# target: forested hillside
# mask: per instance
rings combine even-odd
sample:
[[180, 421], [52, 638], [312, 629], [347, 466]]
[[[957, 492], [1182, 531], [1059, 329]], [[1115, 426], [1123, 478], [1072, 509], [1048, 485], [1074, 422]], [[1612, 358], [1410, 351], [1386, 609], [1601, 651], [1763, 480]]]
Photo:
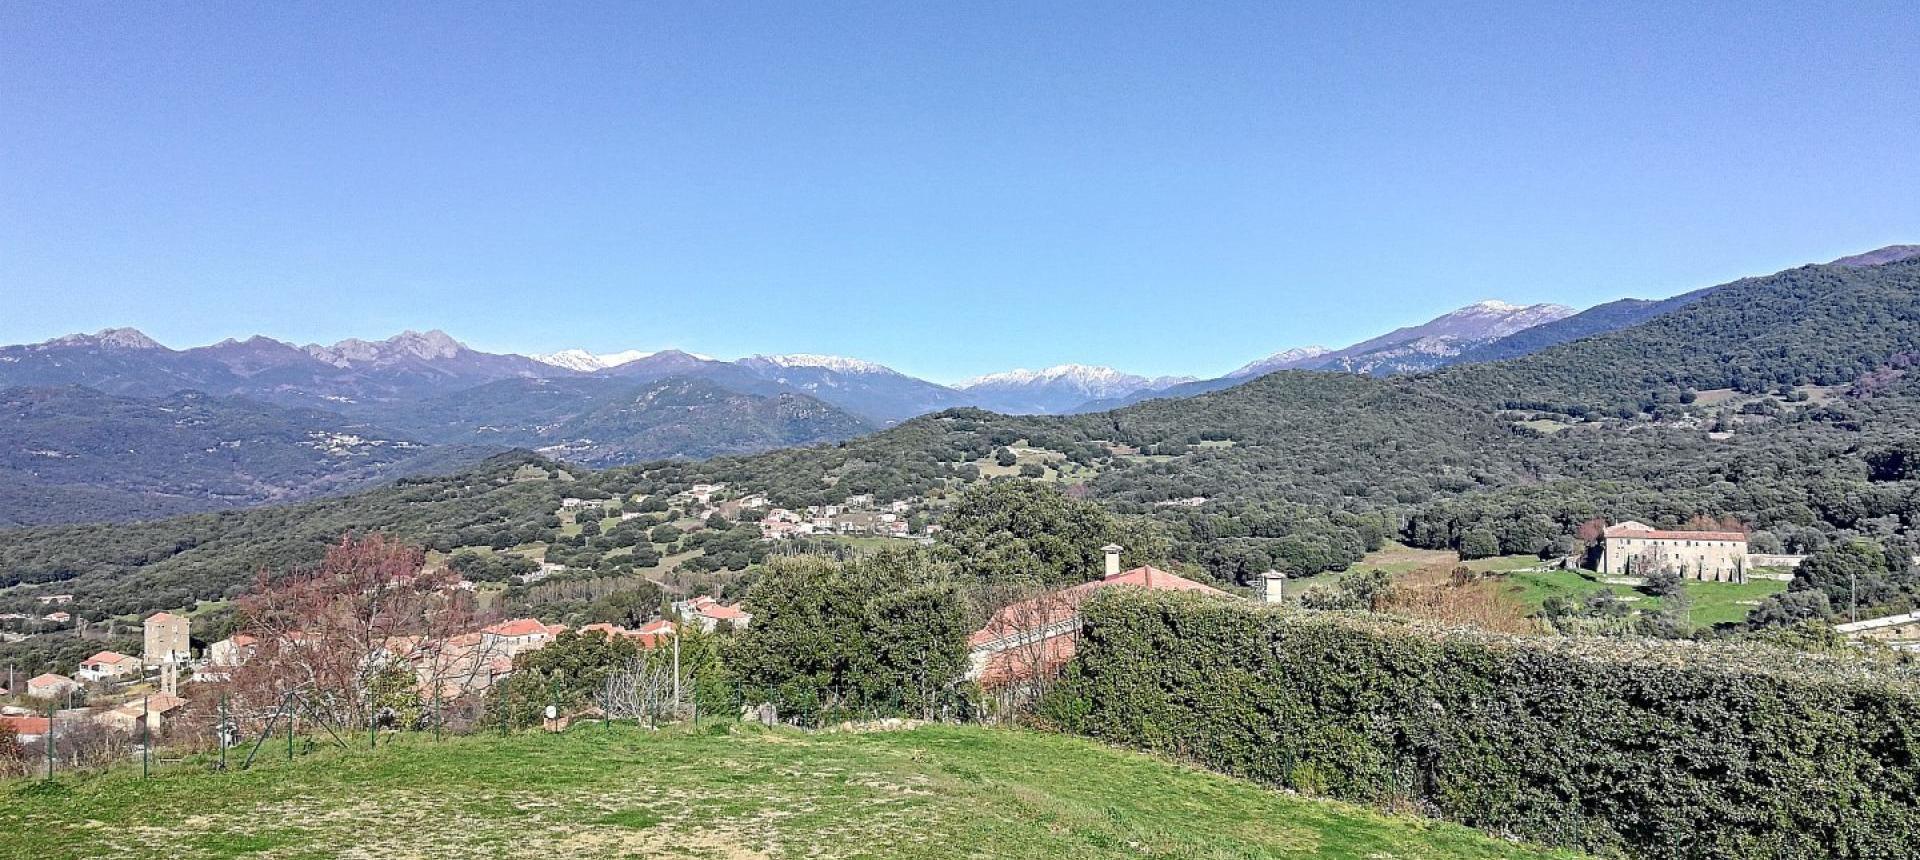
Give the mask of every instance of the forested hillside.
[[1610, 413], [1625, 416], [1648, 410], [1662, 402], [1677, 402], [1686, 391], [1725, 388], [1751, 393], [1795, 384], [1844, 385], [1888, 362], [1899, 353], [1920, 348], [1920, 260], [1911, 259], [1873, 267], [1807, 266], [1723, 286], [1682, 309], [1628, 329], [1558, 346], [1514, 361], [1449, 368], [1420, 383], [1429, 389], [1488, 404], [1551, 409], [1577, 414]]
[[203, 510], [291, 501], [344, 491], [399, 476], [468, 467], [490, 453], [463, 446], [438, 448], [340, 415], [310, 409], [289, 409], [249, 400], [185, 392], [157, 398], [114, 396], [78, 386], [54, 388], [17, 388], [0, 391], [0, 526], [163, 516]]

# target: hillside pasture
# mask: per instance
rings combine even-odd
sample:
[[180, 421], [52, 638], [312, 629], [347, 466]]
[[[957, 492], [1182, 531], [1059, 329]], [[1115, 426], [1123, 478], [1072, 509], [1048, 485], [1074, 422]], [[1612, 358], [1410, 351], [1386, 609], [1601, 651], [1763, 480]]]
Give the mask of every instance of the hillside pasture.
[[14, 783], [0, 807], [1, 852], [10, 857], [355, 858], [796, 858], [1033, 858], [1328, 858], [1332, 860], [1521, 860], [1576, 857], [1507, 843], [1462, 827], [1295, 796], [1081, 739], [1014, 730], [930, 726], [906, 732], [804, 734], [723, 724], [655, 732], [630, 727], [580, 726], [567, 733], [396, 740], [381, 750], [320, 751], [289, 761], [269, 757], [248, 772], [170, 771], [144, 782], [136, 769], [102, 777]]

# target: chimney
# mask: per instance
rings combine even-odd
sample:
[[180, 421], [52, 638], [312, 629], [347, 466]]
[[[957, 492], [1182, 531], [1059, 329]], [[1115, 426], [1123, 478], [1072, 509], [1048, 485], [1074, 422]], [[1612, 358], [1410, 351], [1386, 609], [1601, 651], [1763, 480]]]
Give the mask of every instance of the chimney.
[[1123, 548], [1116, 544], [1110, 544], [1101, 548], [1105, 554], [1104, 576], [1108, 578], [1114, 577], [1120, 573], [1120, 554]]
[[1261, 575], [1260, 590], [1260, 597], [1263, 603], [1276, 604], [1284, 602], [1286, 574], [1275, 570], [1269, 570]]

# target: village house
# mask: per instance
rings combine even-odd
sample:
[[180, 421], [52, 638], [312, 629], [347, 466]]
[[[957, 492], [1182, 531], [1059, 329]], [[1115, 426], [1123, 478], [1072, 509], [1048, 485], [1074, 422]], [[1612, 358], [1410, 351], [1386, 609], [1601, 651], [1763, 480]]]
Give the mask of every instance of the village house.
[[520, 618], [501, 622], [484, 628], [481, 632], [480, 650], [487, 655], [504, 657], [510, 660], [519, 654], [545, 647], [567, 628], [562, 625], [548, 625], [531, 618]]
[[1748, 547], [1746, 534], [1735, 531], [1691, 531], [1657, 530], [1643, 523], [1627, 521], [1605, 529], [1600, 573], [1614, 576], [1646, 576], [1660, 572], [1676, 573], [1684, 578], [1709, 581], [1746, 582]]
[[1081, 624], [1080, 607], [1086, 599], [1105, 588], [1124, 587], [1193, 592], [1221, 598], [1233, 598], [1232, 594], [1148, 565], [1120, 571], [1120, 546], [1105, 546], [1104, 577], [1008, 605], [995, 612], [986, 624], [969, 636], [970, 665], [967, 677], [988, 688], [1012, 686], [1056, 671], [1073, 657]]
[[45, 673], [29, 679], [27, 683], [27, 695], [32, 698], [47, 699], [56, 699], [81, 689], [83, 685], [71, 678], [54, 673]]
[[685, 622], [697, 625], [704, 632], [711, 633], [716, 631], [723, 622], [733, 629], [746, 629], [750, 623], [752, 617], [737, 604], [729, 605], [720, 603], [715, 597], [701, 596], [685, 601], [678, 601], [673, 604], [674, 613]]
[[563, 510], [573, 510], [585, 508], [596, 508], [603, 505], [602, 500], [591, 500], [573, 497], [567, 497], [562, 499], [561, 506]]
[[70, 622], [72, 617], [68, 612], [62, 611], [54, 611], [43, 616], [42, 620], [53, 623], [64, 624]]
[[185, 617], [166, 612], [159, 612], [145, 619], [143, 623], [144, 643], [143, 659], [146, 665], [157, 666], [184, 662], [191, 657], [190, 621]]
[[621, 637], [633, 640], [643, 649], [651, 650], [662, 644], [674, 631], [671, 623], [663, 620], [654, 620], [635, 630], [608, 623], [597, 623], [584, 626], [578, 631], [583, 634], [598, 631], [610, 638]]
[[244, 664], [258, 646], [258, 638], [247, 634], [236, 634], [228, 638], [220, 640], [209, 646], [207, 650], [207, 657], [210, 664], [217, 667], [234, 667]]
[[0, 725], [12, 729], [21, 743], [31, 743], [39, 741], [48, 735], [52, 722], [45, 716], [0, 716]]
[[97, 722], [128, 733], [136, 731], [144, 717], [146, 730], [156, 735], [162, 733], [166, 722], [178, 716], [188, 703], [187, 699], [162, 691], [141, 698], [137, 698], [98, 714], [95, 718]]
[[41, 605], [47, 605], [70, 604], [75, 597], [71, 594], [56, 594], [52, 595], [44, 595], [37, 598]]
[[141, 660], [132, 656], [110, 651], [101, 651], [81, 663], [79, 670], [76, 674], [79, 680], [87, 682], [114, 681], [137, 677], [142, 667]]

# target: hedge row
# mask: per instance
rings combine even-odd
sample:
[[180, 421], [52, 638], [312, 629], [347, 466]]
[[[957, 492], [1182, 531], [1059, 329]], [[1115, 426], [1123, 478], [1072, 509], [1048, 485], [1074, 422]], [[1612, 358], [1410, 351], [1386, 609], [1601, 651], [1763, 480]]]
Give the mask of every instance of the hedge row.
[[1362, 615], [1275, 609], [1190, 595], [1107, 593], [1088, 605], [1076, 663], [1042, 708], [1067, 730], [1188, 759], [1214, 769], [1305, 792], [1377, 804], [1414, 804], [1430, 815], [1541, 843], [1646, 858], [1882, 858], [1920, 856], [1920, 772], [1914, 759], [1920, 724], [1920, 688], [1912, 680], [1836, 660], [1727, 646], [1498, 635], [1445, 630]]

